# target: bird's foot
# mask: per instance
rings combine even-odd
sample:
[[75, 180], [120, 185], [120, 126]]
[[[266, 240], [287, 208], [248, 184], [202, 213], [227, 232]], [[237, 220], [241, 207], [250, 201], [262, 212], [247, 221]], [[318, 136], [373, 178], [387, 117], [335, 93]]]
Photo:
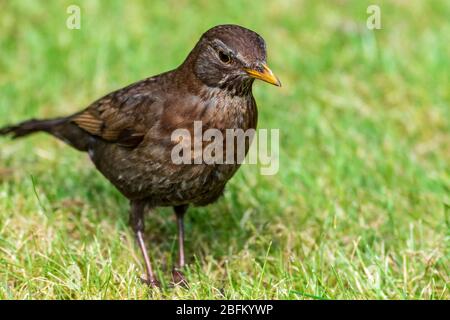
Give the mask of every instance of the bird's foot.
[[156, 278], [152, 279], [141, 277], [140, 279], [142, 283], [143, 283], [149, 286], [150, 287], [157, 288], [161, 288], [161, 284]]
[[172, 285], [175, 286], [181, 286], [185, 288], [189, 288], [188, 282], [187, 281], [183, 273], [178, 269], [177, 268], [173, 268], [172, 273]]

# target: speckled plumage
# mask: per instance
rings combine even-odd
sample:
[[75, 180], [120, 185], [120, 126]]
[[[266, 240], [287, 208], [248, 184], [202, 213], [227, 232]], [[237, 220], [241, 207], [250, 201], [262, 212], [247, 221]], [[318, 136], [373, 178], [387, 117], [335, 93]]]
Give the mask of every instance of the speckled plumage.
[[[174, 206], [180, 220], [189, 205], [206, 205], [212, 203], [222, 194], [226, 184], [238, 168], [240, 164], [174, 164], [171, 160], [171, 152], [176, 142], [171, 140], [171, 133], [177, 129], [187, 129], [192, 133], [194, 121], [202, 121], [203, 131], [213, 128], [223, 131], [227, 129], [255, 129], [257, 124], [257, 107], [251, 91], [254, 78], [243, 70], [252, 69], [262, 73], [266, 58], [266, 47], [263, 39], [253, 31], [234, 25], [216, 26], [205, 33], [183, 63], [176, 69], [135, 83], [107, 95], [93, 103], [84, 110], [71, 116], [50, 120], [32, 120], [0, 130], [0, 134], [12, 134], [15, 138], [37, 131], [45, 131], [61, 139], [77, 149], [88, 153], [96, 168], [132, 203], [131, 222], [137, 235], [139, 245], [145, 249], [142, 239], [143, 225], [143, 207]], [[150, 263], [146, 260], [149, 282], [155, 283]], [[179, 265], [184, 265], [184, 252], [183, 258]], [[245, 153], [249, 150], [247, 143]]]

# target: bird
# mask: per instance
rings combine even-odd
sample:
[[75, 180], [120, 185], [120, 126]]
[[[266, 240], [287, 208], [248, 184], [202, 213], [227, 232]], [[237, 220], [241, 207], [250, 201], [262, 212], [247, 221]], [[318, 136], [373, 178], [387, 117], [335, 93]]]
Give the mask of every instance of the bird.
[[[155, 274], [144, 239], [144, 216], [159, 207], [173, 207], [177, 225], [178, 258], [172, 270], [172, 281], [176, 284], [187, 284], [183, 273], [186, 263], [184, 248], [184, 218], [189, 206], [205, 206], [213, 203], [221, 197], [228, 182], [241, 165], [236, 161], [229, 163], [174, 163], [172, 151], [179, 141], [172, 140], [172, 133], [180, 128], [192, 133], [195, 121], [200, 121], [203, 129], [215, 129], [223, 132], [228, 129], [256, 129], [258, 116], [257, 107], [252, 91], [254, 80], [258, 79], [280, 87], [281, 83], [268, 66], [266, 44], [263, 38], [254, 31], [238, 25], [225, 24], [215, 26], [204, 32], [185, 60], [175, 69], [142, 80], [107, 94], [89, 105], [84, 109], [71, 115], [47, 119], [32, 119], [0, 129], [0, 134], [18, 138], [38, 132], [44, 132], [61, 140], [79, 151], [86, 152], [98, 171], [130, 202], [129, 223], [133, 231], [145, 265], [145, 276], [142, 280], [150, 286], [158, 288], [161, 284]], [[246, 155], [249, 148], [249, 142], [244, 145]]]

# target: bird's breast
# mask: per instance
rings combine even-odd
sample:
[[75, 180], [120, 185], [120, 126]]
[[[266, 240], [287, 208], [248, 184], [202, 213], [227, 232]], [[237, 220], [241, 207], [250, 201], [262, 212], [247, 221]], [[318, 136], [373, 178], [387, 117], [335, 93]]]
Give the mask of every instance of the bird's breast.
[[200, 93], [200, 100], [203, 107], [203, 117], [200, 118], [208, 127], [220, 129], [241, 129], [245, 130], [250, 129], [255, 129], [257, 122], [257, 113], [256, 104], [251, 92], [247, 95], [235, 95], [231, 92], [217, 88], [208, 88]]

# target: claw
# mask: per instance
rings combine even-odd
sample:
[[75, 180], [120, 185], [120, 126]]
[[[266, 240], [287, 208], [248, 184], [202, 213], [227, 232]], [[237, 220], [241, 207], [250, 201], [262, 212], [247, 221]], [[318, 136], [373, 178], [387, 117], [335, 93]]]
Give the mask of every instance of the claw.
[[141, 277], [140, 278], [141, 282], [149, 286], [149, 287], [156, 288], [161, 288], [161, 283], [156, 279], [151, 280]]
[[175, 268], [172, 271], [172, 285], [175, 286], [180, 286], [185, 288], [189, 288], [188, 282], [187, 281], [183, 273], [179, 270]]

